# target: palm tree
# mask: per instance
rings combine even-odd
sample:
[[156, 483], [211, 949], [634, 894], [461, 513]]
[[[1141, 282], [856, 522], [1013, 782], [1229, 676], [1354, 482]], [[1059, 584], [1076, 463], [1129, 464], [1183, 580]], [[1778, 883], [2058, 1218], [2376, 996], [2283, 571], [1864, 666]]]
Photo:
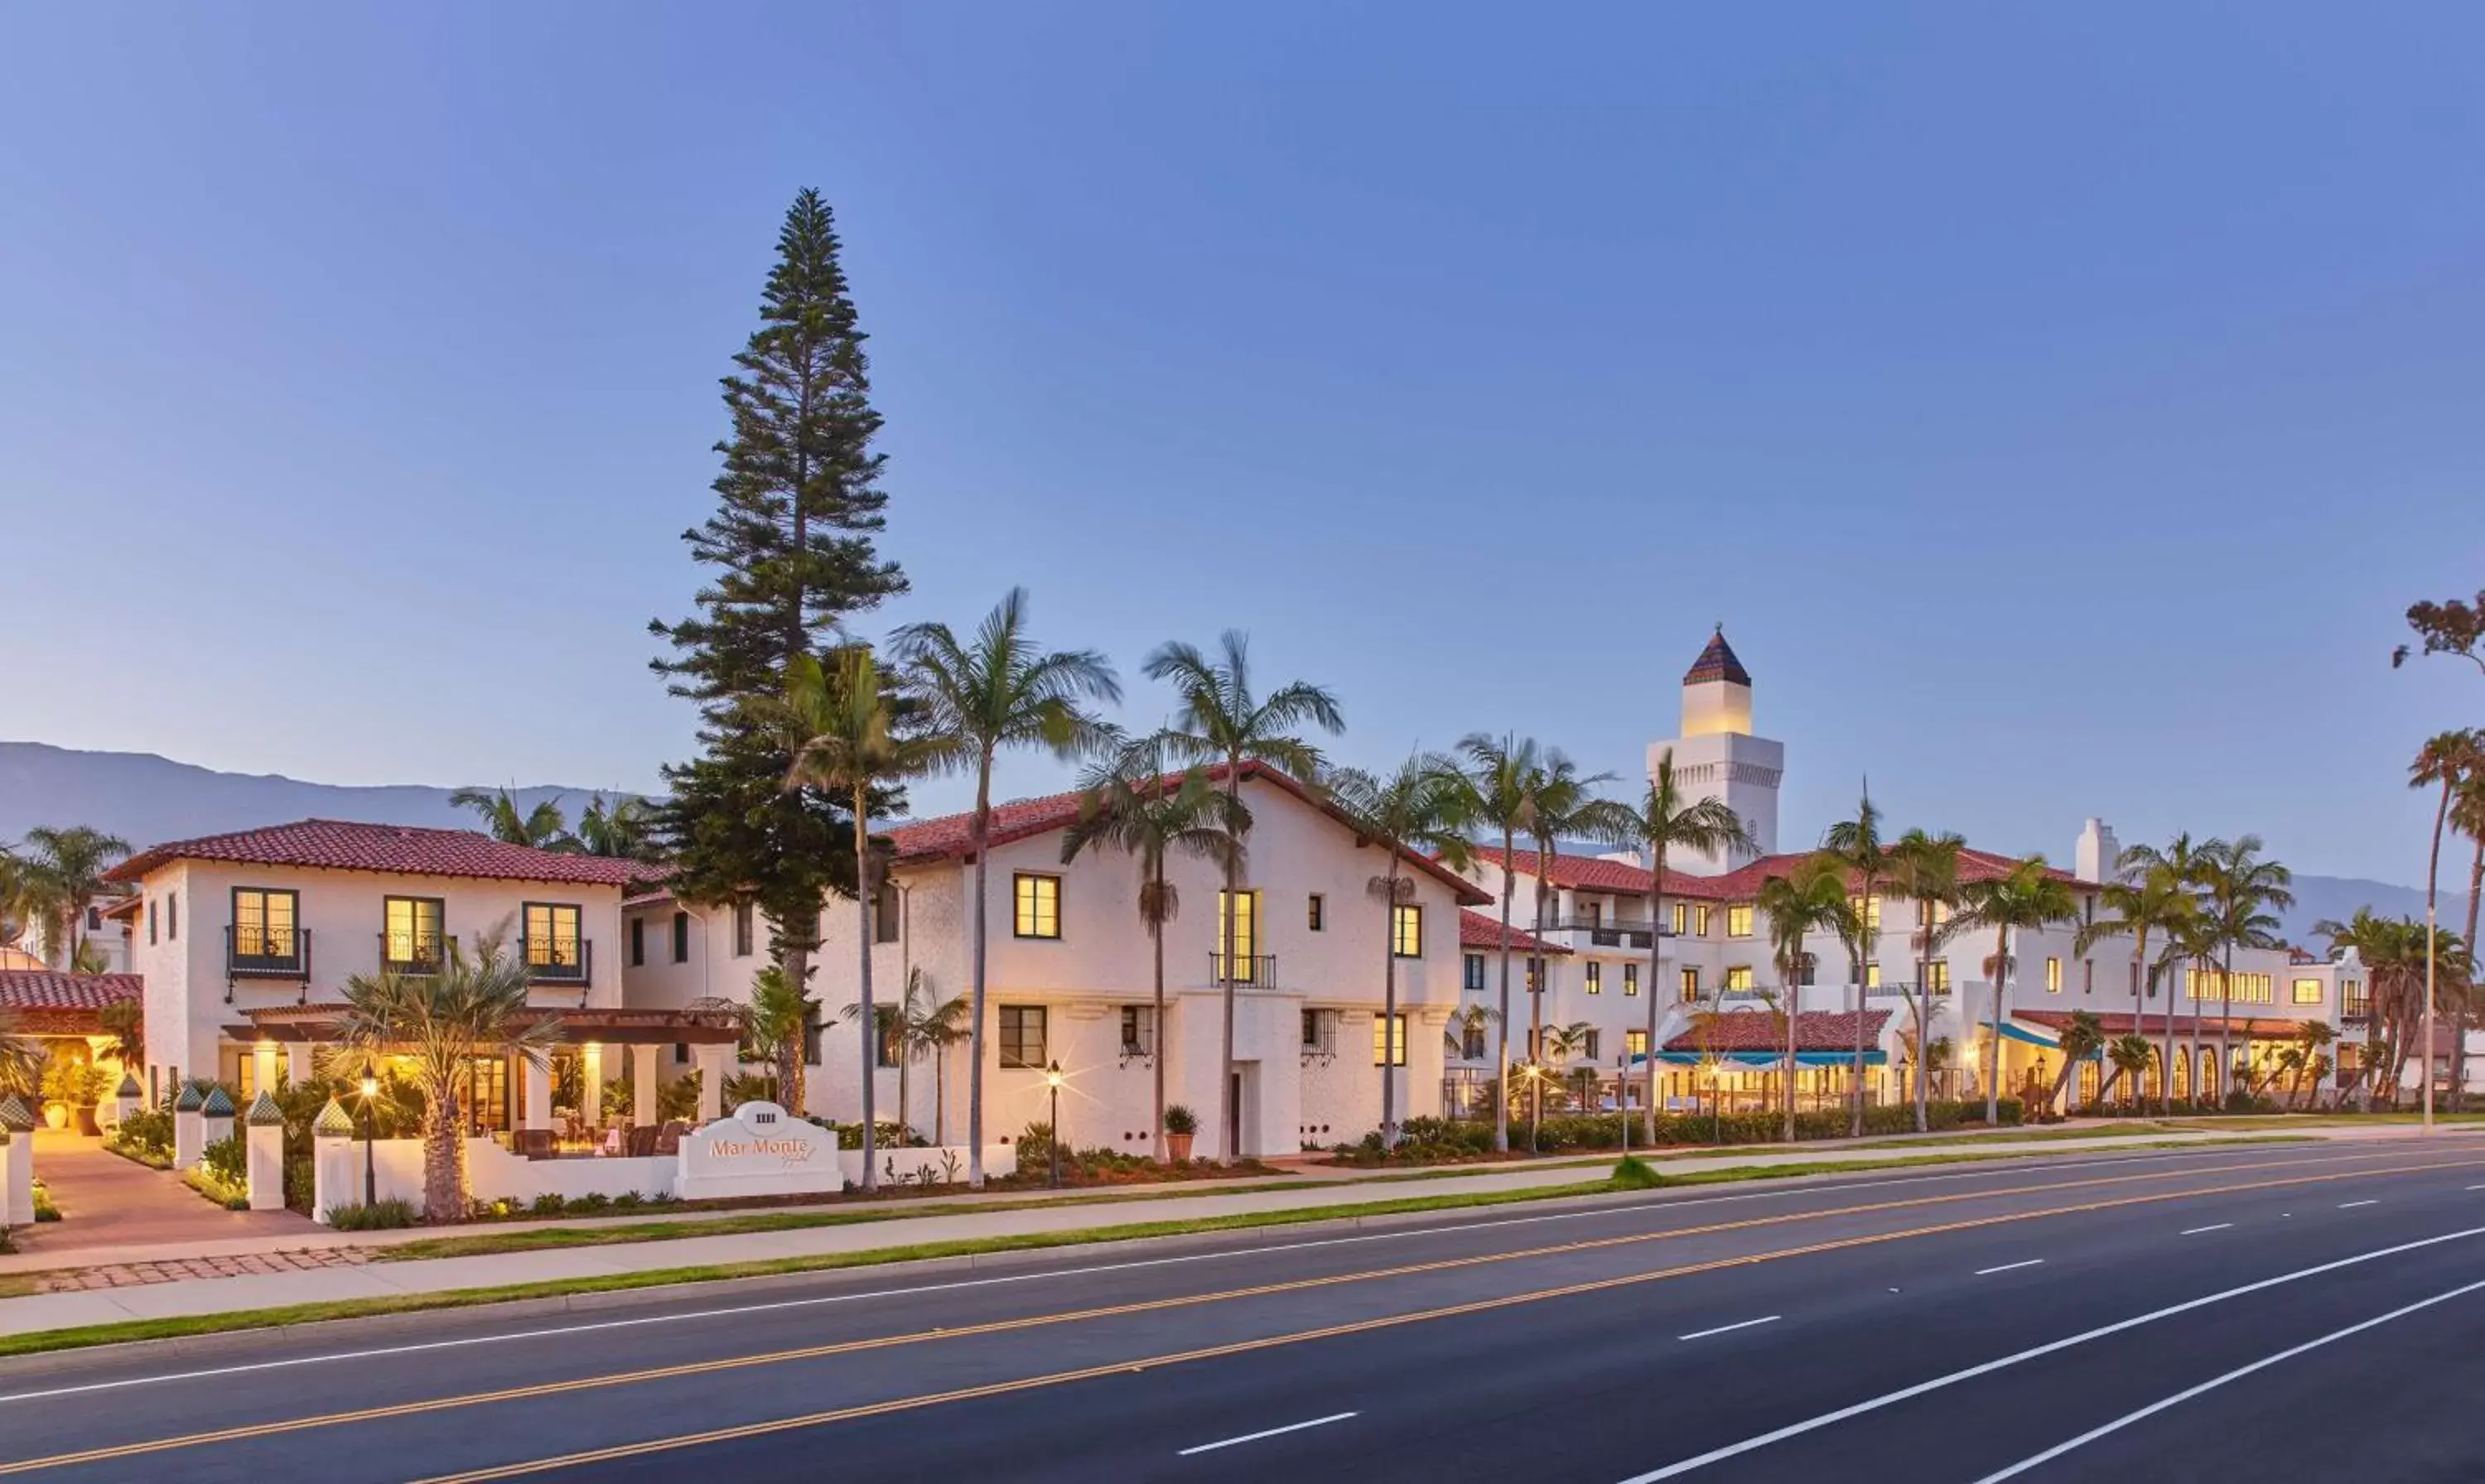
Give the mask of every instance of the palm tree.
[[2134, 1089], [2139, 1089], [2143, 1078], [2156, 1058], [2155, 1048], [2144, 1034], [2132, 1033], [2116, 1038], [2107, 1048], [2106, 1054], [2114, 1069], [2100, 1088], [2098, 1102], [2103, 1103], [2116, 1083], [2127, 1074]]
[[2080, 1065], [2099, 1056], [2106, 1046], [2107, 1039], [2099, 1017], [2090, 1011], [2071, 1012], [2068, 1022], [2059, 1034], [2059, 1046], [2063, 1058], [2062, 1066], [2048, 1100], [2048, 1108], [2060, 1105]]
[[2294, 905], [2291, 872], [2283, 864], [2260, 857], [2263, 843], [2257, 835], [2246, 834], [2207, 854], [2202, 873], [2206, 890], [2203, 909], [2222, 956], [2220, 1064], [2222, 1079], [2231, 1073], [2231, 992], [2235, 950], [2280, 948], [2280, 921], [2266, 909], [2284, 909]]
[[0, 1006], [0, 1097], [16, 1096], [26, 1099], [31, 1106], [38, 1093], [41, 1076], [47, 1058], [39, 1041], [19, 1034], [15, 1010]]
[[[1546, 1029], [1543, 1034], [1543, 1060], [1557, 1070], [1566, 1069], [1573, 1060], [1585, 1055], [1587, 1046], [1596, 1034], [1596, 1028], [1590, 1021], [1580, 1020]], [[1593, 1078], [1596, 1069], [1591, 1066], [1579, 1069]], [[1583, 1098], [1581, 1113], [1590, 1112]]]
[[1479, 732], [1466, 737], [1459, 745], [1469, 766], [1467, 775], [1472, 796], [1468, 807], [1477, 824], [1501, 835], [1501, 868], [1498, 1009], [1493, 1017], [1499, 1029], [1496, 1049], [1495, 1150], [1506, 1153], [1509, 1147], [1509, 1102], [1501, 1091], [1507, 1088], [1511, 1066], [1508, 1043], [1511, 1008], [1511, 922], [1516, 877], [1516, 840], [1534, 829], [1534, 784], [1542, 760], [1538, 742], [1509, 735], [1497, 740]]
[[2078, 922], [2079, 909], [2068, 883], [2049, 870], [2041, 854], [2025, 859], [2002, 877], [1967, 884], [1963, 889], [1970, 923], [1996, 931], [1995, 953], [1985, 961], [1991, 992], [1985, 1122], [1988, 1128], [1997, 1124], [2002, 1059], [2003, 1000], [2015, 964], [2010, 950], [2012, 931], [2038, 931]]
[[2192, 1034], [2177, 1061], [2170, 1045], [2167, 1053], [2169, 1080], [2165, 1093], [2170, 1105], [2175, 1091], [2172, 1078], [2178, 1073], [2184, 1077], [2184, 1095], [2198, 1101], [2205, 1090], [2192, 1086], [2199, 1048], [2199, 987], [2207, 983], [2207, 975], [2216, 959], [2223, 942], [2217, 922], [2209, 913], [2201, 897], [2202, 906], [2169, 929], [2157, 967], [2169, 989], [2170, 1001], [2175, 997], [2178, 985], [2189, 988], [2194, 1007]]
[[778, 1102], [790, 1111], [805, 1106], [806, 1043], [816, 1005], [806, 990], [782, 965], [771, 964], [754, 975], [744, 1015], [745, 1038], [751, 1045], [766, 1049], [775, 1062]]
[[1384, 980], [1381, 1041], [1381, 1132], [1384, 1150], [1394, 1148], [1397, 1137], [1397, 1066], [1405, 1051], [1397, 1013], [1396, 962], [1400, 956], [1399, 912], [1414, 899], [1416, 884], [1410, 863], [1420, 855], [1437, 856], [1455, 870], [1470, 864], [1465, 829], [1470, 822], [1471, 789], [1449, 758], [1418, 751], [1384, 778], [1354, 769], [1338, 769], [1326, 779], [1329, 795], [1365, 839], [1387, 851], [1387, 872], [1370, 879], [1370, 894], [1382, 907]]
[[[2485, 906], [2485, 770], [2476, 771], [2463, 782], [2450, 807], [2450, 825], [2473, 841], [2464, 939], [2475, 953], [2481, 906]], [[2454, 1112], [2464, 1108], [2466, 1036], [2471, 1001], [2476, 986], [2471, 972], [2469, 995], [2463, 995], [2455, 1023], [2451, 1083], [2451, 1106]]]
[[[908, 1060], [923, 1056], [931, 1061], [935, 1077], [935, 1111], [933, 1143], [945, 1146], [945, 1062], [952, 1047], [969, 1037], [969, 1001], [963, 995], [937, 1002], [925, 972], [919, 966], [910, 969], [904, 1004], [904, 1044]], [[901, 1066], [901, 1112], [905, 1098], [904, 1069]]]
[[1219, 656], [1213, 660], [1194, 646], [1176, 640], [1150, 654], [1142, 668], [1149, 679], [1172, 682], [1180, 706], [1176, 722], [1164, 734], [1170, 748], [1187, 761], [1222, 766], [1230, 818], [1244, 829], [1226, 864], [1219, 960], [1222, 998], [1218, 1097], [1220, 1106], [1219, 1147], [1228, 1161], [1239, 1156], [1240, 1112], [1236, 1097], [1233, 1049], [1237, 985], [1242, 971], [1240, 941], [1248, 820], [1240, 793], [1244, 765], [1255, 762], [1273, 767], [1307, 786], [1317, 785], [1321, 755], [1296, 733], [1314, 725], [1333, 735], [1343, 730], [1342, 713], [1334, 696], [1324, 688], [1303, 682], [1288, 683], [1261, 698], [1251, 684], [1247, 636], [1238, 630], [1221, 634]]
[[99, 1053], [120, 1063], [126, 1071], [144, 1065], [145, 1047], [143, 1000], [131, 999], [113, 1002], [103, 1007], [97, 1012], [98, 1025], [107, 1041]]
[[[2164, 850], [2143, 844], [2125, 850], [2118, 864], [2124, 872], [2160, 872], [2180, 885], [2190, 896], [2196, 910], [2204, 904], [2212, 860], [2226, 848], [2225, 842], [2215, 839], [2196, 843], [2188, 831], [2178, 833]], [[2168, 992], [2163, 1051], [2159, 1062], [2162, 1111], [2171, 1111], [2178, 989], [2183, 987], [2179, 975], [2166, 979]], [[2194, 995], [2193, 1046], [2186, 1051], [2187, 1065], [2193, 1062], [2198, 1036], [2199, 1000]], [[2171, 965], [2178, 956], [2170, 956], [2166, 961]]]
[[580, 818], [575, 836], [579, 851], [593, 856], [653, 862], [660, 856], [652, 835], [652, 821], [646, 801], [629, 795], [618, 796], [609, 803], [602, 793], [596, 793]]
[[75, 973], [83, 941], [83, 911], [89, 901], [106, 892], [105, 874], [131, 851], [127, 841], [87, 826], [29, 828], [20, 846], [19, 895], [33, 914], [51, 926], [46, 937], [46, 949], [60, 955], [62, 967]]
[[1120, 685], [1105, 656], [1092, 650], [1045, 652], [1026, 631], [1027, 594], [1014, 587], [966, 641], [942, 623], [915, 624], [899, 630], [893, 643], [904, 663], [907, 693], [925, 710], [928, 735], [946, 739], [945, 766], [975, 770], [976, 792], [969, 826], [969, 847], [974, 863], [971, 921], [970, 1055], [969, 1100], [969, 1185], [982, 1187], [984, 1036], [987, 1019], [988, 868], [992, 773], [997, 754], [1005, 747], [1042, 746], [1066, 759], [1091, 755], [1108, 742], [1113, 733], [1083, 708], [1090, 701], [1119, 702]]
[[1844, 867], [1853, 880], [1856, 903], [1853, 935], [1848, 939], [1855, 1019], [1855, 1038], [1850, 1093], [1850, 1135], [1860, 1137], [1864, 1130], [1864, 1072], [1866, 1050], [1866, 964], [1872, 959], [1877, 943], [1878, 886], [1890, 861], [1881, 838], [1881, 815], [1871, 800], [1868, 780], [1855, 818], [1834, 823], [1824, 838], [1824, 850]]
[[510, 791], [460, 788], [450, 795], [451, 806], [474, 810], [484, 822], [489, 834], [505, 843], [541, 850], [568, 852], [578, 850], [578, 842], [567, 830], [564, 813], [554, 798], [544, 798], [531, 810], [521, 810]]
[[[1956, 833], [1932, 834], [1920, 828], [1909, 830], [1886, 850], [1883, 867], [1894, 893], [1914, 903], [1917, 926], [1910, 940], [1918, 955], [1913, 982], [1904, 993], [1913, 1023], [1912, 1047], [1925, 1047], [1930, 1012], [1928, 985], [1931, 962], [1963, 929], [1954, 911], [1959, 903], [1959, 863], [1966, 842]], [[1929, 1130], [1927, 1064], [1920, 1053], [1916, 1058], [1913, 1096], [1917, 1132]]]
[[2322, 1054], [2335, 1041], [2335, 1034], [2326, 1021], [2316, 1020], [2306, 1021], [2297, 1028], [2295, 1049], [2299, 1054], [2299, 1063], [2289, 1095], [2289, 1106], [2293, 1107], [2300, 1101], [2308, 1079], [2316, 1090], [2328, 1059]]
[[954, 735], [905, 729], [868, 645], [856, 644], [832, 651], [828, 665], [809, 654], [796, 655], [787, 664], [785, 707], [781, 717], [794, 757], [784, 784], [790, 789], [807, 786], [845, 792], [851, 812], [856, 882], [859, 1014], [864, 1030], [860, 1054], [861, 1188], [867, 1193], [878, 1189], [875, 1097], [882, 1022], [874, 1008], [872, 914], [877, 886], [869, 831], [873, 794], [945, 766], [958, 747]]
[[411, 1066], [411, 1079], [423, 1094], [423, 1206], [426, 1223], [463, 1221], [468, 1213], [462, 1121], [455, 1101], [458, 1083], [477, 1060], [515, 1055], [531, 1066], [543, 1066], [559, 1031], [554, 1017], [528, 1010], [532, 972], [522, 956], [505, 952], [504, 927], [484, 936], [471, 958], [451, 939], [434, 972], [405, 975], [385, 967], [376, 976], [355, 975], [346, 979], [335, 1047], [329, 1055], [330, 1075], [345, 1076], [385, 1057]]
[[1065, 832], [1061, 851], [1065, 865], [1089, 846], [1118, 848], [1135, 858], [1140, 878], [1135, 906], [1151, 940], [1154, 964], [1152, 1151], [1161, 1160], [1164, 1147], [1166, 999], [1164, 929], [1180, 912], [1179, 893], [1165, 872], [1168, 856], [1179, 852], [1221, 866], [1240, 850], [1248, 820], [1235, 815], [1240, 801], [1218, 792], [1205, 772], [1193, 770], [1174, 776], [1164, 737], [1153, 734], [1131, 743], [1109, 762], [1092, 769], [1084, 779], [1079, 820]]
[[[2144, 1035], [2144, 992], [2153, 992], [2161, 968], [2147, 958], [2151, 936], [2165, 939], [2198, 908], [2189, 886], [2165, 866], [2144, 864], [2157, 853], [2142, 847], [2125, 850], [2117, 866], [2117, 880], [2103, 884], [2096, 897], [2112, 915], [2085, 924], [2074, 936], [2074, 951], [2083, 956], [2106, 936], [2129, 936], [2134, 940], [2133, 1003], [2133, 1034]], [[2170, 1009], [2169, 1047], [2171, 1037]]]
[[1807, 965], [1806, 938], [1814, 932], [1850, 932], [1853, 913], [1847, 899], [1844, 868], [1830, 854], [1810, 855], [1788, 875], [1763, 880], [1756, 897], [1756, 908], [1767, 919], [1769, 939], [1785, 1004], [1780, 1011], [1786, 1021], [1784, 1075], [1785, 1138], [1791, 1143], [1796, 1137], [1794, 1090], [1800, 983]]
[[2485, 773], [2485, 730], [2453, 730], [2429, 738], [2409, 768], [2411, 788], [2440, 787], [2440, 796], [2429, 853], [2427, 882], [2427, 948], [2423, 1025], [2424, 1054], [2422, 1077], [2424, 1124], [2430, 1129], [2434, 1116], [2433, 1027], [2441, 979], [2438, 921], [2438, 891], [2442, 838], [2453, 797], [2464, 784]]
[[[1676, 850], [1721, 857], [1732, 852], [1757, 852], [1758, 847], [1742, 819], [1722, 799], [1711, 796], [1690, 796], [1682, 786], [1670, 747], [1661, 751], [1651, 773], [1650, 784], [1629, 823], [1628, 842], [1648, 851], [1652, 867], [1652, 923], [1647, 1014], [1647, 1088], [1645, 1112], [1649, 1142], [1653, 1145], [1657, 1132], [1657, 1033], [1663, 998], [1662, 947], [1668, 931], [1667, 886], [1670, 854]], [[1505, 892], [1505, 928], [1509, 899]]]
[[[1636, 817], [1622, 804], [1594, 796], [1592, 790], [1615, 779], [1614, 773], [1581, 774], [1574, 763], [1558, 748], [1547, 748], [1529, 783], [1532, 798], [1530, 834], [1536, 844], [1535, 933], [1541, 938], [1548, 931], [1553, 887], [1550, 879], [1559, 842], [1566, 837], [1614, 845], [1627, 842], [1636, 831]], [[1530, 983], [1530, 1042], [1541, 1042], [1543, 996], [1550, 964]], [[1542, 1121], [1543, 1078], [1532, 1078], [1531, 1153], [1538, 1147], [1533, 1123]], [[1541, 1043], [1530, 1058], [1541, 1062]], [[1649, 986], [1652, 996], [1658, 988], [1653, 984]]]

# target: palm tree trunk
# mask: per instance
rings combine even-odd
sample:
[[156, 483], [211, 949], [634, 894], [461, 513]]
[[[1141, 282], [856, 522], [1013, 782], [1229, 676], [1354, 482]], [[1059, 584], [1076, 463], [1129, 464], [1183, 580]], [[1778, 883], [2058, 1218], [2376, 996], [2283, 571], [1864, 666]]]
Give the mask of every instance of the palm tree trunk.
[[1796, 1028], [1799, 1012], [1799, 996], [1793, 981], [1800, 976], [1781, 972], [1787, 983], [1787, 997], [1785, 1058], [1783, 1078], [1784, 1136], [1786, 1143], [1792, 1144], [1796, 1141], [1795, 1075], [1797, 1047]]
[[[2176, 1011], [2178, 985], [2170, 978], [2167, 985], [2168, 1002], [2165, 1017], [2164, 1049], [2160, 1059], [2161, 1076], [2161, 1113], [2171, 1114], [2174, 1083], [2172, 1075]], [[2170, 948], [2174, 946], [2170, 938]]]
[[[1865, 1018], [1864, 961], [1860, 956], [1852, 959], [1853, 997], [1852, 1001], [1855, 1019], [1854, 1056], [1850, 1075], [1850, 1137], [1860, 1137], [1864, 1131], [1864, 1075], [1866, 1045]], [[1866, 899], [1869, 913], [1871, 899], [1868, 895]]]
[[426, 1224], [443, 1224], [467, 1219], [462, 1150], [450, 1095], [451, 1089], [446, 1085], [425, 1087], [425, 1107], [423, 1130], [424, 1156], [423, 1214]]
[[1497, 1038], [1497, 1071], [1494, 1086], [1495, 1151], [1505, 1153], [1509, 1151], [1509, 1089], [1510, 1060], [1508, 1043], [1511, 1011], [1511, 956], [1510, 941], [1515, 885], [1515, 829], [1504, 828], [1502, 863], [1504, 877], [1500, 903], [1501, 913], [1499, 948], [1499, 1010]]
[[2479, 947], [2476, 940], [2481, 897], [2485, 899], [2485, 835], [2479, 835], [2472, 859], [2464, 941], [2470, 954], [2470, 992], [2462, 992], [2454, 1017], [2450, 1108], [2454, 1112], [2463, 1111], [2465, 1098], [2466, 1035], [2471, 993], [2478, 977]]
[[[1646, 987], [1648, 996], [1645, 1054], [1647, 1085], [1645, 1112], [1648, 1143], [1652, 1147], [1657, 1137], [1658, 1067], [1656, 1035], [1659, 1022], [1659, 996], [1663, 993], [1662, 948], [1666, 932], [1666, 905], [1663, 883], [1666, 867], [1665, 851], [1661, 844], [1653, 851], [1652, 943], [1650, 983]], [[1626, 1097], [1621, 1112], [1623, 1119], [1627, 1119]]]
[[987, 1008], [987, 897], [991, 774], [994, 749], [986, 745], [980, 756], [975, 805], [970, 823], [970, 843], [974, 856], [973, 885], [974, 903], [971, 917], [971, 1020], [969, 1039], [970, 1050], [969, 1100], [969, 1187], [978, 1190], [985, 1185], [983, 1081], [985, 1061], [985, 1027]]
[[[1219, 1132], [1220, 1156], [1230, 1162], [1240, 1157], [1242, 1145], [1241, 1111], [1235, 1086], [1234, 1055], [1240, 919], [1242, 912], [1239, 853], [1229, 853], [1226, 862], [1226, 898], [1223, 915], [1225, 949], [1223, 967], [1219, 1102], [1223, 1115]], [[1236, 753], [1228, 759], [1228, 819], [1238, 824], [1242, 818], [1238, 788], [1243, 760]]]
[[2233, 946], [2230, 942], [2226, 947], [2222, 967], [2222, 988], [2221, 1033], [2219, 1044], [2219, 1091], [2221, 1103], [2227, 1090], [2226, 1084], [2232, 1073], [2233, 1060], [2231, 1054], [2231, 993]]
[[2005, 981], [2009, 972], [2008, 929], [2004, 927], [1997, 930], [1997, 946], [1989, 1012], [1989, 1044], [1987, 1053], [1990, 1074], [1987, 1080], [1985, 1123], [1988, 1128], [1998, 1127], [1998, 1107], [2003, 1060], [2002, 1045], [2003, 999], [2006, 987]]
[[[2144, 928], [2135, 936], [2135, 952], [2133, 979], [2134, 1015], [2133, 1033], [2145, 1038], [2144, 994], [2147, 985], [2146, 953], [2147, 933]], [[2134, 1086], [2144, 1095], [2144, 1086], [2135, 1077]], [[2101, 1091], [2100, 1103], [2105, 1100]]]
[[1154, 1001], [1152, 1030], [1153, 1090], [1152, 1156], [1161, 1164], [1165, 1156], [1165, 1070], [1167, 1037], [1165, 1010], [1165, 984], [1162, 908], [1163, 899], [1163, 867], [1161, 853], [1153, 865], [1156, 912], [1149, 925], [1153, 943]]
[[1389, 863], [1388, 890], [1384, 900], [1386, 913], [1382, 937], [1384, 956], [1384, 993], [1381, 1034], [1381, 1132], [1384, 1153], [1394, 1149], [1396, 1142], [1395, 1094], [1397, 1044], [1394, 939], [1398, 856], [1394, 851]]
[[[1529, 983], [1531, 1024], [1528, 1058], [1535, 1074], [1531, 1076], [1530, 1153], [1538, 1153], [1542, 1114], [1543, 1046], [1542, 1029], [1542, 1010], [1544, 987], [1550, 972], [1549, 955], [1540, 955], [1540, 965]], [[1547, 931], [1547, 892], [1550, 864], [1549, 843], [1540, 839], [1535, 904], [1535, 936], [1542, 943]]]
[[1934, 915], [1937, 904], [1928, 899], [1919, 901], [1919, 919], [1922, 935], [1915, 985], [1908, 997], [1915, 1027], [1913, 1104], [1915, 1128], [1918, 1133], [1928, 1132], [1928, 1025], [1930, 1012], [1928, 979], [1935, 926]]
[[2433, 1125], [2435, 1109], [2434, 1044], [2438, 982], [2439, 935], [2437, 922], [2439, 872], [2442, 837], [2453, 790], [2454, 778], [2445, 770], [2433, 834], [2428, 870], [2426, 971], [2421, 1032], [2421, 1069], [2423, 1124], [2428, 1131]]
[[878, 1172], [875, 1090], [880, 1031], [874, 1004], [872, 971], [871, 880], [868, 843], [868, 797], [865, 786], [858, 783], [853, 792], [854, 831], [859, 937], [858, 991], [860, 1007], [861, 1084], [860, 1096], [862, 1174], [860, 1187], [867, 1194], [878, 1190]]
[[1926, 1085], [1927, 1006], [1923, 985], [1920, 980], [1915, 988], [1906, 994], [1914, 1034], [1912, 1060], [1910, 1099], [1913, 1105], [1915, 1128], [1920, 1133], [1928, 1131], [1928, 1093]]

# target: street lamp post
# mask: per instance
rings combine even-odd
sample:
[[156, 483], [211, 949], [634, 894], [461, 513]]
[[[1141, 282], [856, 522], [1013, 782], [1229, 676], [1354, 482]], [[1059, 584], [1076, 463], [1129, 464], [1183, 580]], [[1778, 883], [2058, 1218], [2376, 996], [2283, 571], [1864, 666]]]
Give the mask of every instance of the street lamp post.
[[373, 1102], [377, 1090], [377, 1078], [373, 1065], [367, 1063], [360, 1085], [364, 1116], [364, 1140], [366, 1150], [365, 1206], [367, 1211], [376, 1205], [374, 1150], [375, 1114]]
[[1050, 1099], [1050, 1168], [1049, 1186], [1057, 1190], [1060, 1185], [1060, 1151], [1062, 1141], [1062, 1131], [1059, 1120], [1059, 1093], [1064, 1079], [1056, 1059], [1049, 1066], [1045, 1074]]

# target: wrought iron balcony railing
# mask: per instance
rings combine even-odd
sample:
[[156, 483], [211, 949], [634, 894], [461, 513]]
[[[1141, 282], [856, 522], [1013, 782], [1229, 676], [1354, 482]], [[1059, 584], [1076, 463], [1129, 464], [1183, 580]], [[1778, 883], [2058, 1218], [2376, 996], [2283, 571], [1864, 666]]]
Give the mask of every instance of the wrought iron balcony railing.
[[[1276, 957], [1272, 955], [1237, 956], [1234, 982], [1241, 986], [1268, 988], [1276, 985]], [[1209, 957], [1209, 974], [1211, 984], [1223, 984], [1226, 977], [1226, 957], [1213, 951]]]
[[229, 978], [258, 978], [308, 980], [311, 970], [311, 933], [308, 929], [277, 930], [246, 925], [228, 925], [225, 931], [227, 973]]
[[444, 958], [444, 947], [453, 950], [459, 940], [453, 935], [444, 936], [433, 933], [406, 933], [382, 930], [378, 934], [380, 966], [385, 970], [405, 974], [437, 974]]
[[586, 986], [591, 983], [592, 941], [584, 939], [521, 939], [521, 953], [534, 982]]

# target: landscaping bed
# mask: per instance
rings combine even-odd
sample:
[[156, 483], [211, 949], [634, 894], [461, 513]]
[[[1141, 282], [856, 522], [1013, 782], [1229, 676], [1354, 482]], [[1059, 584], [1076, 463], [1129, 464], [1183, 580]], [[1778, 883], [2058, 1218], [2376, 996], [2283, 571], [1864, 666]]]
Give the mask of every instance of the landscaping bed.
[[[1384, 1153], [1377, 1131], [1359, 1143], [1335, 1145], [1324, 1164], [1352, 1168], [1484, 1164], [1570, 1152], [1622, 1152], [1625, 1147], [1621, 1114], [1548, 1118], [1534, 1127], [1515, 1120], [1509, 1129], [1510, 1152], [1493, 1149], [1494, 1128], [1490, 1122], [1420, 1118], [1403, 1123], [1399, 1147]], [[1630, 1115], [1628, 1148], [1658, 1153], [1707, 1147], [1784, 1143], [1783, 1113], [1742, 1113], [1730, 1115], [1660, 1114], [1653, 1145], [1646, 1138], [1646, 1114]], [[1846, 1110], [1797, 1114], [1796, 1142], [1848, 1138], [1852, 1121]], [[1983, 1126], [1983, 1102], [1978, 1100], [1931, 1103], [1926, 1110], [1930, 1131]], [[1885, 1136], [1916, 1132], [1912, 1107], [1900, 1105], [1866, 1109], [1865, 1134]], [[1999, 1104], [2001, 1125], [2020, 1123], [2020, 1101], [2006, 1097]]]

